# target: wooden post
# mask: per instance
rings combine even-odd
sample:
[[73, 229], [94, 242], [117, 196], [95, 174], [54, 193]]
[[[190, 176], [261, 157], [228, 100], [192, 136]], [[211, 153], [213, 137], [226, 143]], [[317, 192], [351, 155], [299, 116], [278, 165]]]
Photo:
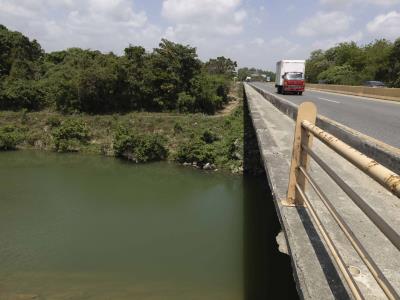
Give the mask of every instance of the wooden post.
[[306, 144], [310, 149], [312, 145], [312, 135], [302, 128], [302, 121], [306, 120], [313, 124], [315, 124], [317, 112], [316, 106], [311, 102], [304, 102], [299, 106], [297, 116], [294, 138], [289, 178], [288, 190], [287, 195], [287, 199], [283, 201], [283, 205], [292, 206], [300, 206], [304, 205], [302, 197], [298, 195], [296, 185], [297, 183], [304, 192], [305, 188], [306, 180], [304, 176], [299, 170], [300, 166], [307, 170], [308, 166], [308, 156], [306, 152], [302, 150], [301, 143]]

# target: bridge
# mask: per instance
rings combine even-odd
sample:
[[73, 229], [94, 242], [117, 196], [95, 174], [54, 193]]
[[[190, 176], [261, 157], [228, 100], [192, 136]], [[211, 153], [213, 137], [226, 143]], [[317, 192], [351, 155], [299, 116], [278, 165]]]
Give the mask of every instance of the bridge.
[[[262, 160], [273, 196], [275, 207], [283, 230], [277, 239], [281, 251], [290, 254], [294, 277], [300, 297], [306, 299], [400, 299], [400, 176], [400, 138], [398, 132], [400, 128], [400, 103], [313, 91], [306, 91], [303, 97], [276, 94], [272, 85], [261, 83], [245, 84], [245, 99], [257, 138]], [[313, 101], [315, 105], [311, 103], [300, 104], [305, 101]]]

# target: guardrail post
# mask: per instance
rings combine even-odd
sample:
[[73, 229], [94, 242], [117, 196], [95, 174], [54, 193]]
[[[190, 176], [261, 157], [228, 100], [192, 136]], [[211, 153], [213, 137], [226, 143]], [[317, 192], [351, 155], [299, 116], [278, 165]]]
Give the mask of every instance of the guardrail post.
[[304, 205], [302, 197], [298, 193], [296, 189], [297, 184], [303, 191], [305, 190], [306, 178], [299, 170], [300, 166], [307, 170], [308, 166], [308, 153], [302, 149], [301, 145], [304, 144], [311, 148], [312, 144], [312, 135], [305, 130], [302, 126], [302, 121], [306, 120], [313, 124], [315, 124], [317, 112], [316, 106], [311, 102], [303, 102], [298, 108], [297, 118], [295, 130], [292, 154], [291, 164], [290, 168], [288, 189], [287, 198], [283, 203], [284, 205], [291, 206], [300, 206]]

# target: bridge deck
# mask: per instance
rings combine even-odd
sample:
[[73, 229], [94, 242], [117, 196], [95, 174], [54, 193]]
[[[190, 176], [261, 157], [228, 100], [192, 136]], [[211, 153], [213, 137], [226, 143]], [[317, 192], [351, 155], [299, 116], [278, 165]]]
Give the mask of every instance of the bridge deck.
[[[306, 208], [283, 207], [281, 202], [286, 196], [294, 129], [294, 121], [278, 110], [250, 86], [245, 84], [247, 100], [251, 117], [256, 131], [261, 154], [275, 202], [275, 206], [283, 228], [291, 257], [296, 281], [302, 297], [306, 299], [346, 299], [351, 298], [348, 288], [343, 279], [318, 232], [311, 220]], [[313, 161], [310, 166], [310, 172], [340, 213], [388, 279], [394, 286], [400, 294], [400, 253], [361, 211], [328, 177]], [[345, 181], [396, 230], [400, 232], [400, 200], [392, 195], [379, 185], [326, 147], [326, 146], [314, 139], [314, 149]], [[333, 219], [314, 193], [308, 189], [308, 196], [316, 207], [319, 215], [330, 234], [344, 260], [354, 273], [354, 277], [360, 289], [367, 299], [387, 299], [367, 269]]]

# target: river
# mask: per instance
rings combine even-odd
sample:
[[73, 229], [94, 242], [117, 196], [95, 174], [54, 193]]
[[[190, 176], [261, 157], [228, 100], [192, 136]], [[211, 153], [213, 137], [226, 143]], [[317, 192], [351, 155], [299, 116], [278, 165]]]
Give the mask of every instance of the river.
[[274, 239], [279, 227], [264, 178], [250, 178], [217, 172], [204, 172], [166, 163], [136, 165], [105, 157], [25, 151], [0, 153], [0, 299], [97, 299], [142, 299], [147, 300], [222, 299], [291, 299], [296, 295], [288, 256], [278, 253]]

